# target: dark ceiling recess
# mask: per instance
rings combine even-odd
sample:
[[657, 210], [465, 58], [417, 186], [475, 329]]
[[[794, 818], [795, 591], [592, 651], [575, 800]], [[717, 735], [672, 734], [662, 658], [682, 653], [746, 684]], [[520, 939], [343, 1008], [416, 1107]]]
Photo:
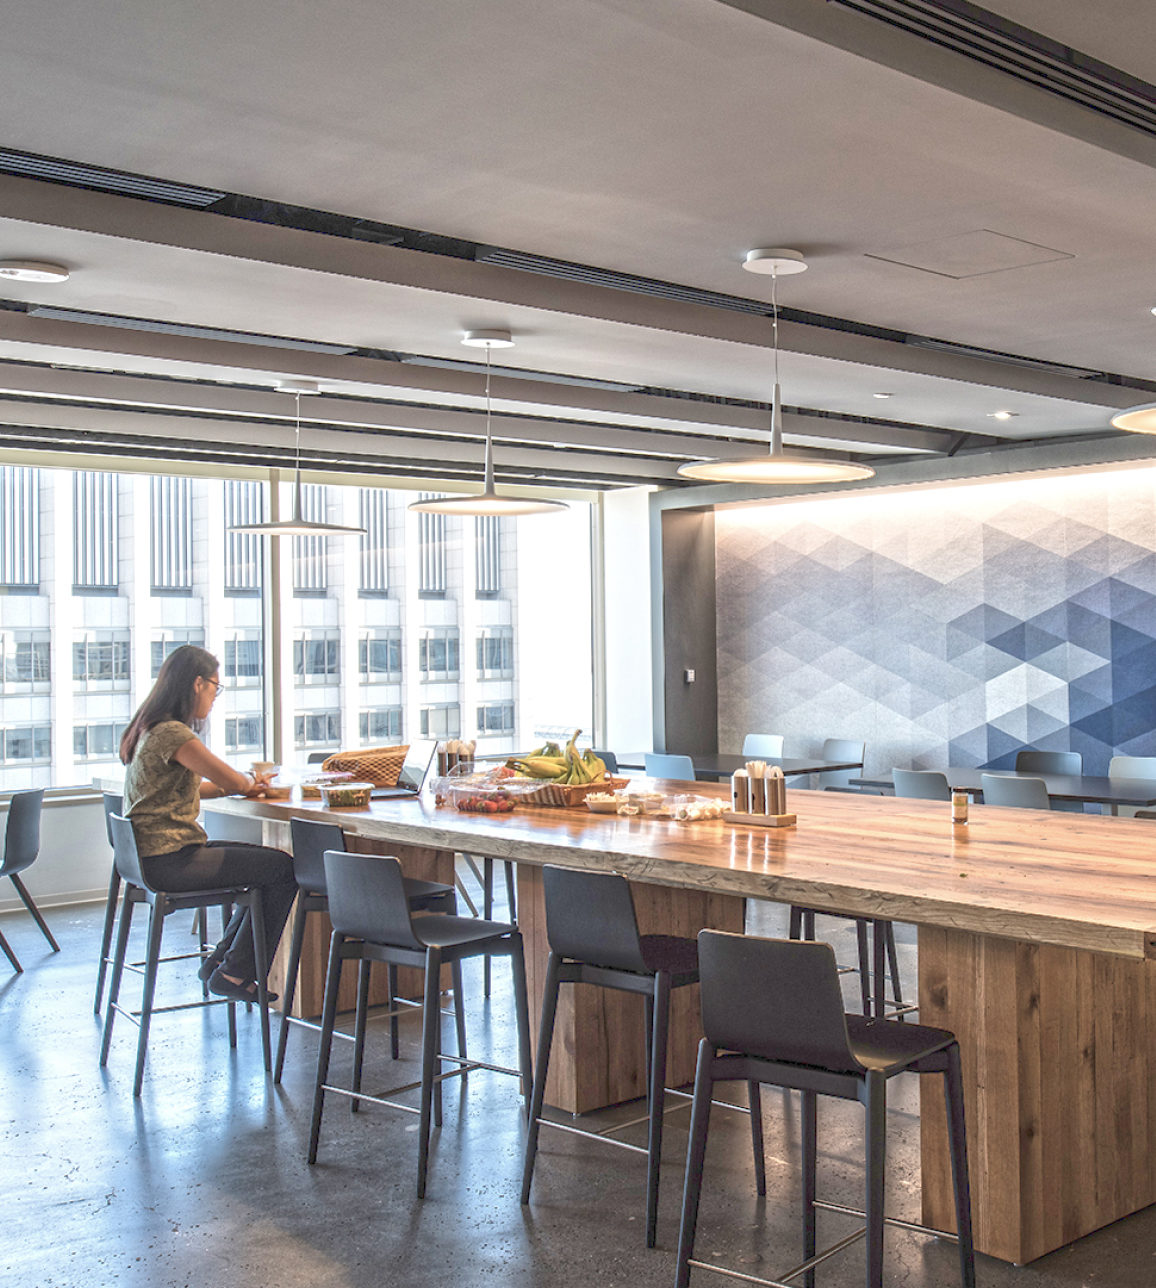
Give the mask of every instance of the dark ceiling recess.
[[[462, 259], [696, 305], [770, 317], [768, 302], [518, 251], [319, 210], [209, 189], [0, 147], [0, 172], [69, 186], [110, 192], [165, 204], [195, 208], [213, 214]], [[955, 346], [950, 342], [849, 319], [780, 307], [783, 321], [903, 344], [963, 352], [973, 357], [1040, 370], [1039, 360], [977, 348]], [[910, 0], [832, 0], [836, 3], [916, 29], [911, 14], [934, 11], [961, 23], [963, 14], [984, 16], [1008, 29], [1014, 26], [979, 8], [950, 0]], [[1156, 383], [1129, 376], [1046, 364], [1047, 370], [1090, 381], [1152, 391]], [[1140, 88], [1132, 96], [1149, 104], [1152, 117], [1151, 133], [1156, 134], [1156, 89], [1097, 63], [1097, 67]], [[1060, 46], [1053, 46], [1084, 68], [1095, 62]], [[119, 322], [146, 330], [143, 319]], [[371, 350], [344, 350], [362, 356], [375, 356]], [[933, 39], [927, 29], [916, 32]], [[411, 355], [387, 355], [395, 360]]]
[[881, 21], [991, 67], [1152, 136], [1156, 136], [1156, 87], [1124, 72], [966, 0], [832, 0], [835, 4]]

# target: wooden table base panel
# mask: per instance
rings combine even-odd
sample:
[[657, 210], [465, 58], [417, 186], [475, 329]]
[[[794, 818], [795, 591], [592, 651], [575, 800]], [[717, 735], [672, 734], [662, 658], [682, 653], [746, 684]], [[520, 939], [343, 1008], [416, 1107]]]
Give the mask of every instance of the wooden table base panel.
[[[642, 997], [585, 985], [566, 985], [561, 989], [546, 1092], [547, 1104], [577, 1114], [637, 1098], [646, 1094], [644, 1005]], [[740, 898], [638, 883], [631, 884], [641, 934], [660, 933], [692, 937], [707, 927], [742, 932], [746, 902]], [[524, 935], [531, 1020], [535, 1048], [549, 948], [546, 933], [541, 869], [521, 863], [517, 867], [519, 925]], [[678, 988], [672, 995], [667, 1086], [692, 1083], [701, 1028], [698, 987]]]
[[[319, 1017], [322, 1010], [331, 926], [327, 915], [319, 912], [310, 914], [306, 923], [298, 983], [292, 1014], [298, 1017]], [[447, 851], [391, 844], [369, 838], [347, 835], [348, 850], [355, 853], [386, 854], [398, 858], [405, 876], [453, 885], [454, 881], [454, 855]], [[271, 989], [284, 997], [292, 924], [292, 912], [271, 967], [269, 979]], [[287, 823], [263, 819], [263, 843], [291, 852], [290, 828]], [[343, 972], [338, 1004], [340, 1011], [354, 1010], [356, 1003], [357, 964], [347, 964]], [[388, 1003], [387, 968], [375, 963], [371, 970], [370, 1005], [380, 1006]], [[405, 967], [399, 969], [399, 994], [403, 997], [421, 999], [423, 992], [422, 973]], [[443, 970], [442, 989], [452, 987], [448, 968]]]
[[[922, 927], [919, 931], [920, 1022], [953, 1030], [962, 1049], [976, 1247], [1021, 1265], [1156, 1201], [1156, 1152], [1151, 1146], [1156, 1113], [1156, 962], [1051, 946], [1032, 945], [968, 932]], [[921, 1100], [923, 1220], [931, 1225], [954, 1230], [943, 1099], [938, 1080], [926, 1079]]]

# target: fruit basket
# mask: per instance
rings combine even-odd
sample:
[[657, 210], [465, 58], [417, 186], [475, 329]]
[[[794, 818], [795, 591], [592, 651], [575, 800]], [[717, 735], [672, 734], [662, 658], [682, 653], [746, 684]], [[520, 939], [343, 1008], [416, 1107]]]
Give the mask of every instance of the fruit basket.
[[599, 782], [580, 784], [556, 784], [552, 782], [540, 782], [532, 784], [530, 789], [521, 802], [529, 806], [570, 808], [584, 806], [587, 796], [593, 793], [605, 793], [620, 790], [628, 785], [630, 779], [610, 777]]

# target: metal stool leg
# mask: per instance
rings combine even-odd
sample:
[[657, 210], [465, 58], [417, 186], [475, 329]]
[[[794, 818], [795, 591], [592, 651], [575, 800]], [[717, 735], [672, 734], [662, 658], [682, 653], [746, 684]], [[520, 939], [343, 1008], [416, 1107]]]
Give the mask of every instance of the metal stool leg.
[[113, 864], [111, 872], [100, 949], [100, 955], [93, 1013], [99, 1015], [101, 1006], [118, 906], [121, 880], [118, 870]]
[[765, 1150], [762, 1118], [761, 1091], [758, 1083], [752, 1080], [748, 1085], [748, 1094], [751, 1122], [752, 1145], [756, 1183], [756, 1192], [761, 1198], [766, 1196]]
[[865, 919], [856, 918], [856, 932], [858, 956], [858, 969], [860, 982], [862, 1014], [869, 1017], [872, 1013], [872, 983], [871, 960], [868, 931], [868, 923]]
[[902, 995], [898, 956], [893, 923], [889, 921], [885, 923], [886, 929], [886, 945], [890, 966], [892, 989], [892, 999], [895, 1007], [898, 1012], [897, 1019], [904, 1021], [905, 1017], [903, 1011], [904, 1003]]
[[431, 1124], [431, 1110], [434, 1097], [434, 1079], [438, 1038], [440, 1030], [440, 979], [441, 951], [431, 946], [426, 954], [423, 1018], [421, 1084], [419, 1127], [419, 1150], [417, 1198], [424, 1198], [427, 1178]]
[[561, 958], [552, 952], [549, 957], [544, 985], [533, 1085], [529, 1108], [529, 1124], [525, 1147], [521, 1199], [522, 1205], [529, 1202], [538, 1143], [539, 1130], [555, 1022], [559, 985], [559, 969]]
[[708, 1042], [704, 1039], [700, 1042], [692, 1107], [676, 1269], [675, 1288], [688, 1288], [694, 1248], [712, 1095], [710, 1069], [713, 1052]]
[[[355, 1026], [354, 1058], [351, 1087], [355, 1093], [361, 1090], [371, 971], [371, 962], [363, 958], [359, 963]], [[351, 1112], [358, 1112], [360, 1102], [355, 1096], [350, 1102]]]
[[331, 939], [318, 1059], [307, 1162], [312, 1165], [316, 1162], [324, 1100], [324, 1086], [328, 1076], [339, 987], [343, 963], [341, 952], [343, 937], [334, 931]]
[[130, 889], [126, 889], [121, 908], [119, 927], [107, 1002], [101, 1050], [99, 1061], [100, 1067], [105, 1067], [107, 1063], [115, 1014], [123, 973], [123, 969], [133, 912], [133, 902]]
[[[228, 1032], [230, 1049], [237, 1049], [236, 1006], [231, 1001], [227, 1006]], [[232, 917], [232, 902], [221, 905], [222, 938]]]
[[253, 930], [257, 989], [257, 1004], [259, 1009], [263, 1063], [266, 1074], [272, 1074], [271, 1041], [268, 996], [268, 975], [270, 967], [263, 912], [263, 894], [258, 886], [250, 890], [247, 897], [250, 901], [250, 916]]
[[[807, 1261], [815, 1256], [817, 1247], [817, 1214], [815, 1205], [817, 1189], [817, 1097], [814, 1092], [804, 1091], [801, 1095], [801, 1133], [803, 1189], [803, 1260]], [[815, 1288], [815, 1272], [813, 1267], [805, 1273], [804, 1288]]]
[[399, 1017], [397, 1013], [398, 970], [395, 964], [389, 963], [387, 968], [388, 988], [388, 1006], [390, 1013], [390, 1036], [391, 1058], [395, 1060], [399, 1059]]
[[279, 1084], [281, 1080], [291, 1022], [290, 1018], [294, 1002], [299, 973], [306, 919], [308, 914], [304, 907], [304, 896], [299, 895], [295, 907], [284, 999], [273, 1077], [274, 1084]]
[[866, 1218], [867, 1266], [866, 1282], [869, 1288], [882, 1288], [884, 1240], [884, 1203], [886, 1148], [886, 1079], [877, 1070], [869, 1070], [866, 1079], [866, 1136], [867, 1154], [865, 1214]]
[[[493, 920], [493, 859], [486, 856], [483, 860], [483, 920]], [[488, 999], [491, 995], [491, 960], [488, 955], [484, 958], [483, 967], [483, 996]]]
[[524, 956], [524, 945], [521, 935], [516, 933], [512, 937], [511, 962], [515, 999], [516, 1024], [518, 1032], [520, 1077], [524, 1111], [529, 1114], [531, 1088], [533, 1083], [528, 995]]
[[23, 973], [23, 968], [4, 936], [0, 932], [0, 949], [5, 955], [16, 973]]
[[157, 894], [150, 910], [150, 920], [138, 1038], [137, 1054], [133, 1093], [135, 1099], [141, 1095], [151, 1017], [155, 993], [156, 980], [166, 907], [165, 896]]
[[670, 975], [661, 971], [656, 973], [654, 983], [654, 1017], [651, 1046], [649, 1101], [646, 1247], [655, 1247], [656, 1240], [661, 1155], [664, 1120], [665, 1084], [670, 1004]]
[[[464, 1061], [467, 1057], [467, 1042], [463, 996], [463, 980], [462, 969], [460, 960], [455, 959], [452, 965], [452, 984], [454, 995], [455, 1021], [457, 1044], [457, 1054]], [[469, 1075], [463, 1072], [463, 1078]]]
[[954, 1045], [947, 1050], [947, 1069], [945, 1073], [945, 1090], [955, 1205], [962, 1288], [975, 1288], [975, 1268], [962, 1078], [959, 1047]]
[[10, 873], [10, 878], [19, 896], [34, 919], [54, 952], [60, 952], [59, 945], [55, 939], [24, 884], [18, 875]]

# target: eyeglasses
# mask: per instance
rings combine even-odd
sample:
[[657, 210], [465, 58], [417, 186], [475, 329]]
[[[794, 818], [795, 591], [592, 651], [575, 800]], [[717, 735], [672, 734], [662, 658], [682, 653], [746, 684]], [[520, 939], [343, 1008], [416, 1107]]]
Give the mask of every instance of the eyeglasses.
[[208, 677], [204, 677], [207, 683], [215, 685], [215, 692], [214, 697], [218, 696], [226, 687], [219, 680]]

